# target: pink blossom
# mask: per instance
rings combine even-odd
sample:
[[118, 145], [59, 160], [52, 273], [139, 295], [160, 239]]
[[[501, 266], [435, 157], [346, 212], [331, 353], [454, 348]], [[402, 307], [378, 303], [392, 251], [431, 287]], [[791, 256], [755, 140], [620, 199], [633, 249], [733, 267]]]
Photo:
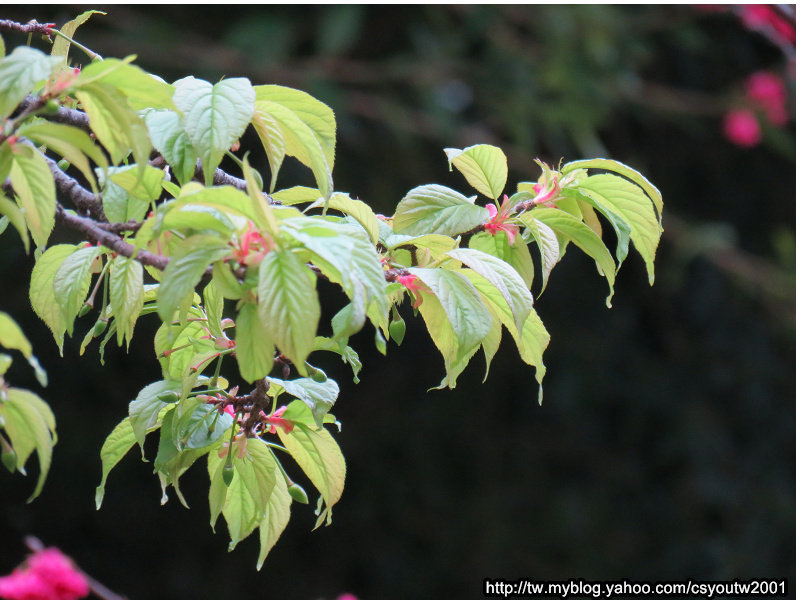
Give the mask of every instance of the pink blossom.
[[345, 593], [340, 595], [339, 595], [336, 600], [358, 600], [358, 598], [354, 595], [350, 593]]
[[745, 109], [736, 109], [728, 112], [725, 116], [723, 122], [723, 131], [726, 138], [731, 142], [739, 146], [747, 148], [757, 146], [761, 140], [761, 135], [759, 123], [752, 111]]
[[749, 28], [759, 31], [774, 41], [782, 41], [794, 45], [796, 37], [795, 28], [790, 22], [783, 18], [779, 12], [774, 8], [767, 4], [752, 4], [750, 5], [742, 5], [741, 10], [741, 18], [743, 23]]
[[9, 600], [75, 600], [88, 596], [89, 588], [85, 576], [76, 569], [70, 560], [65, 557], [57, 548], [47, 548], [32, 555], [27, 562], [26, 568], [15, 570], [11, 575], [0, 578], [0, 597]]
[[287, 435], [294, 429], [294, 423], [290, 420], [282, 418], [283, 413], [287, 410], [287, 406], [282, 406], [276, 410], [268, 417], [266, 417], [266, 422], [269, 426], [270, 433], [274, 434], [277, 432], [276, 425], [282, 428]]
[[237, 248], [234, 252], [233, 256], [240, 264], [249, 266], [260, 264], [266, 254], [273, 249], [274, 244], [269, 236], [266, 238], [255, 228], [252, 222], [248, 222], [246, 232], [242, 234]]
[[764, 71], [759, 71], [751, 75], [746, 82], [746, 88], [748, 97], [763, 109], [769, 121], [778, 126], [785, 125], [788, 119], [785, 107], [787, 93], [783, 81], [777, 76], [772, 73]]
[[494, 204], [489, 204], [485, 207], [490, 215], [490, 219], [484, 224], [484, 229], [493, 235], [493, 236], [502, 231], [507, 235], [509, 245], [513, 244], [520, 228], [517, 225], [506, 222], [512, 217], [511, 212], [512, 208], [508, 196], [504, 194], [504, 199], [499, 211]]
[[416, 275], [410, 274], [406, 275], [399, 275], [395, 280], [408, 290], [414, 298], [415, 300], [412, 306], [415, 309], [419, 307], [423, 299], [421, 293], [424, 289], [421, 285]]

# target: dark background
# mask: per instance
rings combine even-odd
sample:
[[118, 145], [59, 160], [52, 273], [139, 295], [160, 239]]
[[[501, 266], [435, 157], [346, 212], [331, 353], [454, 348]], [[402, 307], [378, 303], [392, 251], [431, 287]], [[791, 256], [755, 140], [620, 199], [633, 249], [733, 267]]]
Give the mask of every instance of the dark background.
[[[742, 81], [755, 70], [770, 70], [786, 79], [794, 115], [794, 67], [787, 54], [731, 11], [679, 6], [421, 6], [185, 7], [112, 6], [80, 29], [76, 38], [105, 56], [138, 55], [138, 64], [170, 81], [189, 74], [215, 81], [224, 75], [303, 88], [335, 109], [339, 127], [335, 184], [389, 215], [409, 188], [434, 181], [467, 190], [457, 174], [449, 174], [442, 148], [495, 142], [511, 156], [510, 182], [538, 177], [534, 156], [550, 162], [608, 155], [642, 170], [662, 190], [666, 206], [654, 288], [648, 286], [642, 261], [632, 253], [619, 275], [613, 310], [605, 309], [606, 286], [589, 260], [573, 251], [560, 263], [536, 308], [551, 333], [544, 406], [537, 406], [534, 377], [506, 338], [483, 386], [483, 359], [476, 357], [453, 391], [425, 392], [440, 381], [444, 368], [420, 320], [410, 320], [406, 342], [383, 357], [375, 352], [368, 333], [353, 340], [365, 366], [358, 387], [338, 361], [324, 364], [343, 387], [334, 412], [344, 425], [338, 440], [348, 461], [347, 485], [331, 526], [312, 533], [313, 510], [294, 504], [292, 521], [259, 574], [254, 569], [259, 544], [254, 536], [229, 554], [223, 524], [213, 536], [208, 526], [207, 477], [201, 462], [182, 479], [191, 510], [182, 509], [175, 497], [161, 508], [158, 480], [133, 452], [111, 473], [103, 510], [94, 512], [94, 489], [100, 478], [99, 448], [139, 389], [160, 376], [151, 346], [157, 318], [143, 318], [128, 356], [110, 345], [102, 368], [93, 345], [82, 359], [76, 355], [88, 318], [59, 357], [50, 333], [28, 308], [27, 290], [32, 262], [11, 230], [0, 236], [0, 307], [21, 322], [50, 376], [50, 387], [41, 391], [22, 362], [8, 373], [13, 384], [39, 390], [57, 414], [59, 441], [43, 496], [27, 506], [36, 471], [32, 460], [28, 478], [0, 474], [0, 572], [7, 573], [24, 557], [23, 535], [32, 534], [70, 554], [87, 572], [130, 599], [235, 598], [330, 599], [347, 590], [362, 599], [480, 598], [483, 578], [679, 580], [789, 577], [793, 590], [795, 555], [795, 314], [794, 310], [795, 154], [794, 117], [783, 130], [762, 122], [764, 141], [753, 149], [738, 148], [722, 136], [721, 119], [728, 109], [744, 103]], [[63, 23], [88, 7], [5, 6], [1, 18]], [[278, 186], [312, 183], [308, 170], [287, 163]], [[258, 165], [267, 170], [253, 136], [246, 137]], [[7, 48], [24, 42], [24, 36], [5, 34]], [[52, 241], [73, 239], [58, 232]]]

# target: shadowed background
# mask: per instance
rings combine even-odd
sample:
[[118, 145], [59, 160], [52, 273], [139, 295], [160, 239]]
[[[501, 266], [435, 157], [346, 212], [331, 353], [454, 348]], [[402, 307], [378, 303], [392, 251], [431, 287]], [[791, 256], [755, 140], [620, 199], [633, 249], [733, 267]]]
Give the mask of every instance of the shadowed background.
[[[99, 447], [141, 387], [161, 377], [151, 348], [157, 317], [142, 318], [128, 356], [110, 345], [102, 368], [94, 345], [78, 359], [79, 342], [93, 318], [79, 325], [61, 360], [47, 328], [30, 312], [26, 295], [32, 261], [11, 229], [0, 236], [0, 306], [22, 324], [51, 380], [41, 391], [23, 364], [7, 375], [13, 384], [40, 391], [56, 413], [59, 436], [51, 472], [41, 498], [25, 504], [36, 480], [0, 473], [0, 572], [7, 573], [23, 558], [26, 533], [62, 548], [93, 576], [132, 600], [151, 598], [330, 598], [348, 590], [362, 599], [481, 598], [483, 578], [669, 580], [789, 577], [793, 588], [795, 556], [795, 330], [794, 291], [795, 188], [794, 81], [785, 52], [730, 11], [664, 6], [114, 7], [78, 29], [77, 39], [105, 56], [138, 55], [137, 64], [171, 81], [190, 74], [213, 81], [232, 75], [304, 89], [334, 108], [339, 123], [335, 189], [350, 192], [388, 215], [410, 187], [435, 181], [467, 191], [459, 175], [448, 173], [443, 148], [493, 142], [510, 156], [510, 182], [538, 177], [534, 156], [550, 162], [607, 156], [637, 167], [662, 190], [666, 207], [654, 287], [648, 287], [643, 262], [632, 253], [619, 274], [613, 310], [605, 309], [606, 286], [587, 257], [572, 250], [558, 266], [536, 308], [551, 333], [544, 405], [537, 406], [534, 376], [505, 338], [485, 384], [483, 359], [476, 357], [452, 391], [425, 392], [440, 381], [444, 367], [421, 322], [403, 305], [408, 331], [404, 345], [380, 356], [367, 332], [351, 340], [365, 364], [357, 387], [338, 359], [322, 365], [343, 387], [334, 411], [344, 426], [338, 440], [349, 463], [346, 489], [331, 526], [312, 533], [313, 509], [294, 504], [292, 521], [260, 572], [256, 573], [257, 538], [248, 539], [228, 555], [223, 521], [214, 536], [208, 526], [207, 479], [202, 460], [181, 479], [190, 511], [173, 499], [161, 508], [158, 480], [133, 452], [110, 475], [103, 510], [94, 512], [94, 489], [100, 477]], [[759, 70], [772, 71], [789, 84], [790, 125], [778, 128], [761, 119], [763, 141], [753, 148], [739, 148], [723, 137], [721, 121], [728, 109], [746, 104], [742, 81]], [[63, 24], [85, 7], [5, 6], [1, 17]], [[311, 173], [289, 158], [278, 180], [279, 187], [312, 183]], [[242, 145], [265, 174], [268, 167], [254, 135], [246, 134]], [[320, 290], [334, 303], [342, 299], [323, 282]], [[5, 34], [7, 48], [24, 42], [23, 36]], [[51, 242], [75, 240], [59, 231]]]

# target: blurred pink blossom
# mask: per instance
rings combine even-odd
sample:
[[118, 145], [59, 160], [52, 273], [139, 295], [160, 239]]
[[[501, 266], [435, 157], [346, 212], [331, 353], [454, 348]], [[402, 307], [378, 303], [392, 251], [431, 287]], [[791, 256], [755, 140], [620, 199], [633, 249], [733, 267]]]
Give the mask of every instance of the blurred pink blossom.
[[745, 109], [736, 109], [728, 112], [723, 119], [723, 132], [726, 138], [731, 142], [739, 146], [747, 148], [758, 145], [761, 140], [761, 135], [759, 123], [752, 111]]
[[345, 593], [340, 595], [339, 595], [336, 600], [358, 600], [358, 598], [354, 595], [350, 593]]
[[9, 600], [75, 600], [86, 597], [89, 592], [89, 586], [83, 574], [75, 568], [71, 561], [56, 548], [48, 548], [36, 552], [27, 561], [25, 568], [15, 570], [12, 574], [0, 578], [0, 597]]
[[783, 81], [775, 74], [764, 71], [754, 72], [746, 81], [746, 89], [748, 97], [763, 109], [769, 121], [778, 126], [785, 125], [788, 119], [785, 107], [787, 94]]

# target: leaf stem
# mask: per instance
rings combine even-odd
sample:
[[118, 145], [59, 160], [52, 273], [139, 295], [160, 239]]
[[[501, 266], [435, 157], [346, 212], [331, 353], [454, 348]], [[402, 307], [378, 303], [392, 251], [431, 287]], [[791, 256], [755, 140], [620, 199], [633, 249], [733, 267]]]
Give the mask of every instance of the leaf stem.
[[50, 30], [56, 35], [69, 42], [85, 53], [92, 61], [97, 60], [102, 61], [103, 57], [102, 56], [76, 41], [72, 38], [63, 33], [57, 29], [54, 28]]

